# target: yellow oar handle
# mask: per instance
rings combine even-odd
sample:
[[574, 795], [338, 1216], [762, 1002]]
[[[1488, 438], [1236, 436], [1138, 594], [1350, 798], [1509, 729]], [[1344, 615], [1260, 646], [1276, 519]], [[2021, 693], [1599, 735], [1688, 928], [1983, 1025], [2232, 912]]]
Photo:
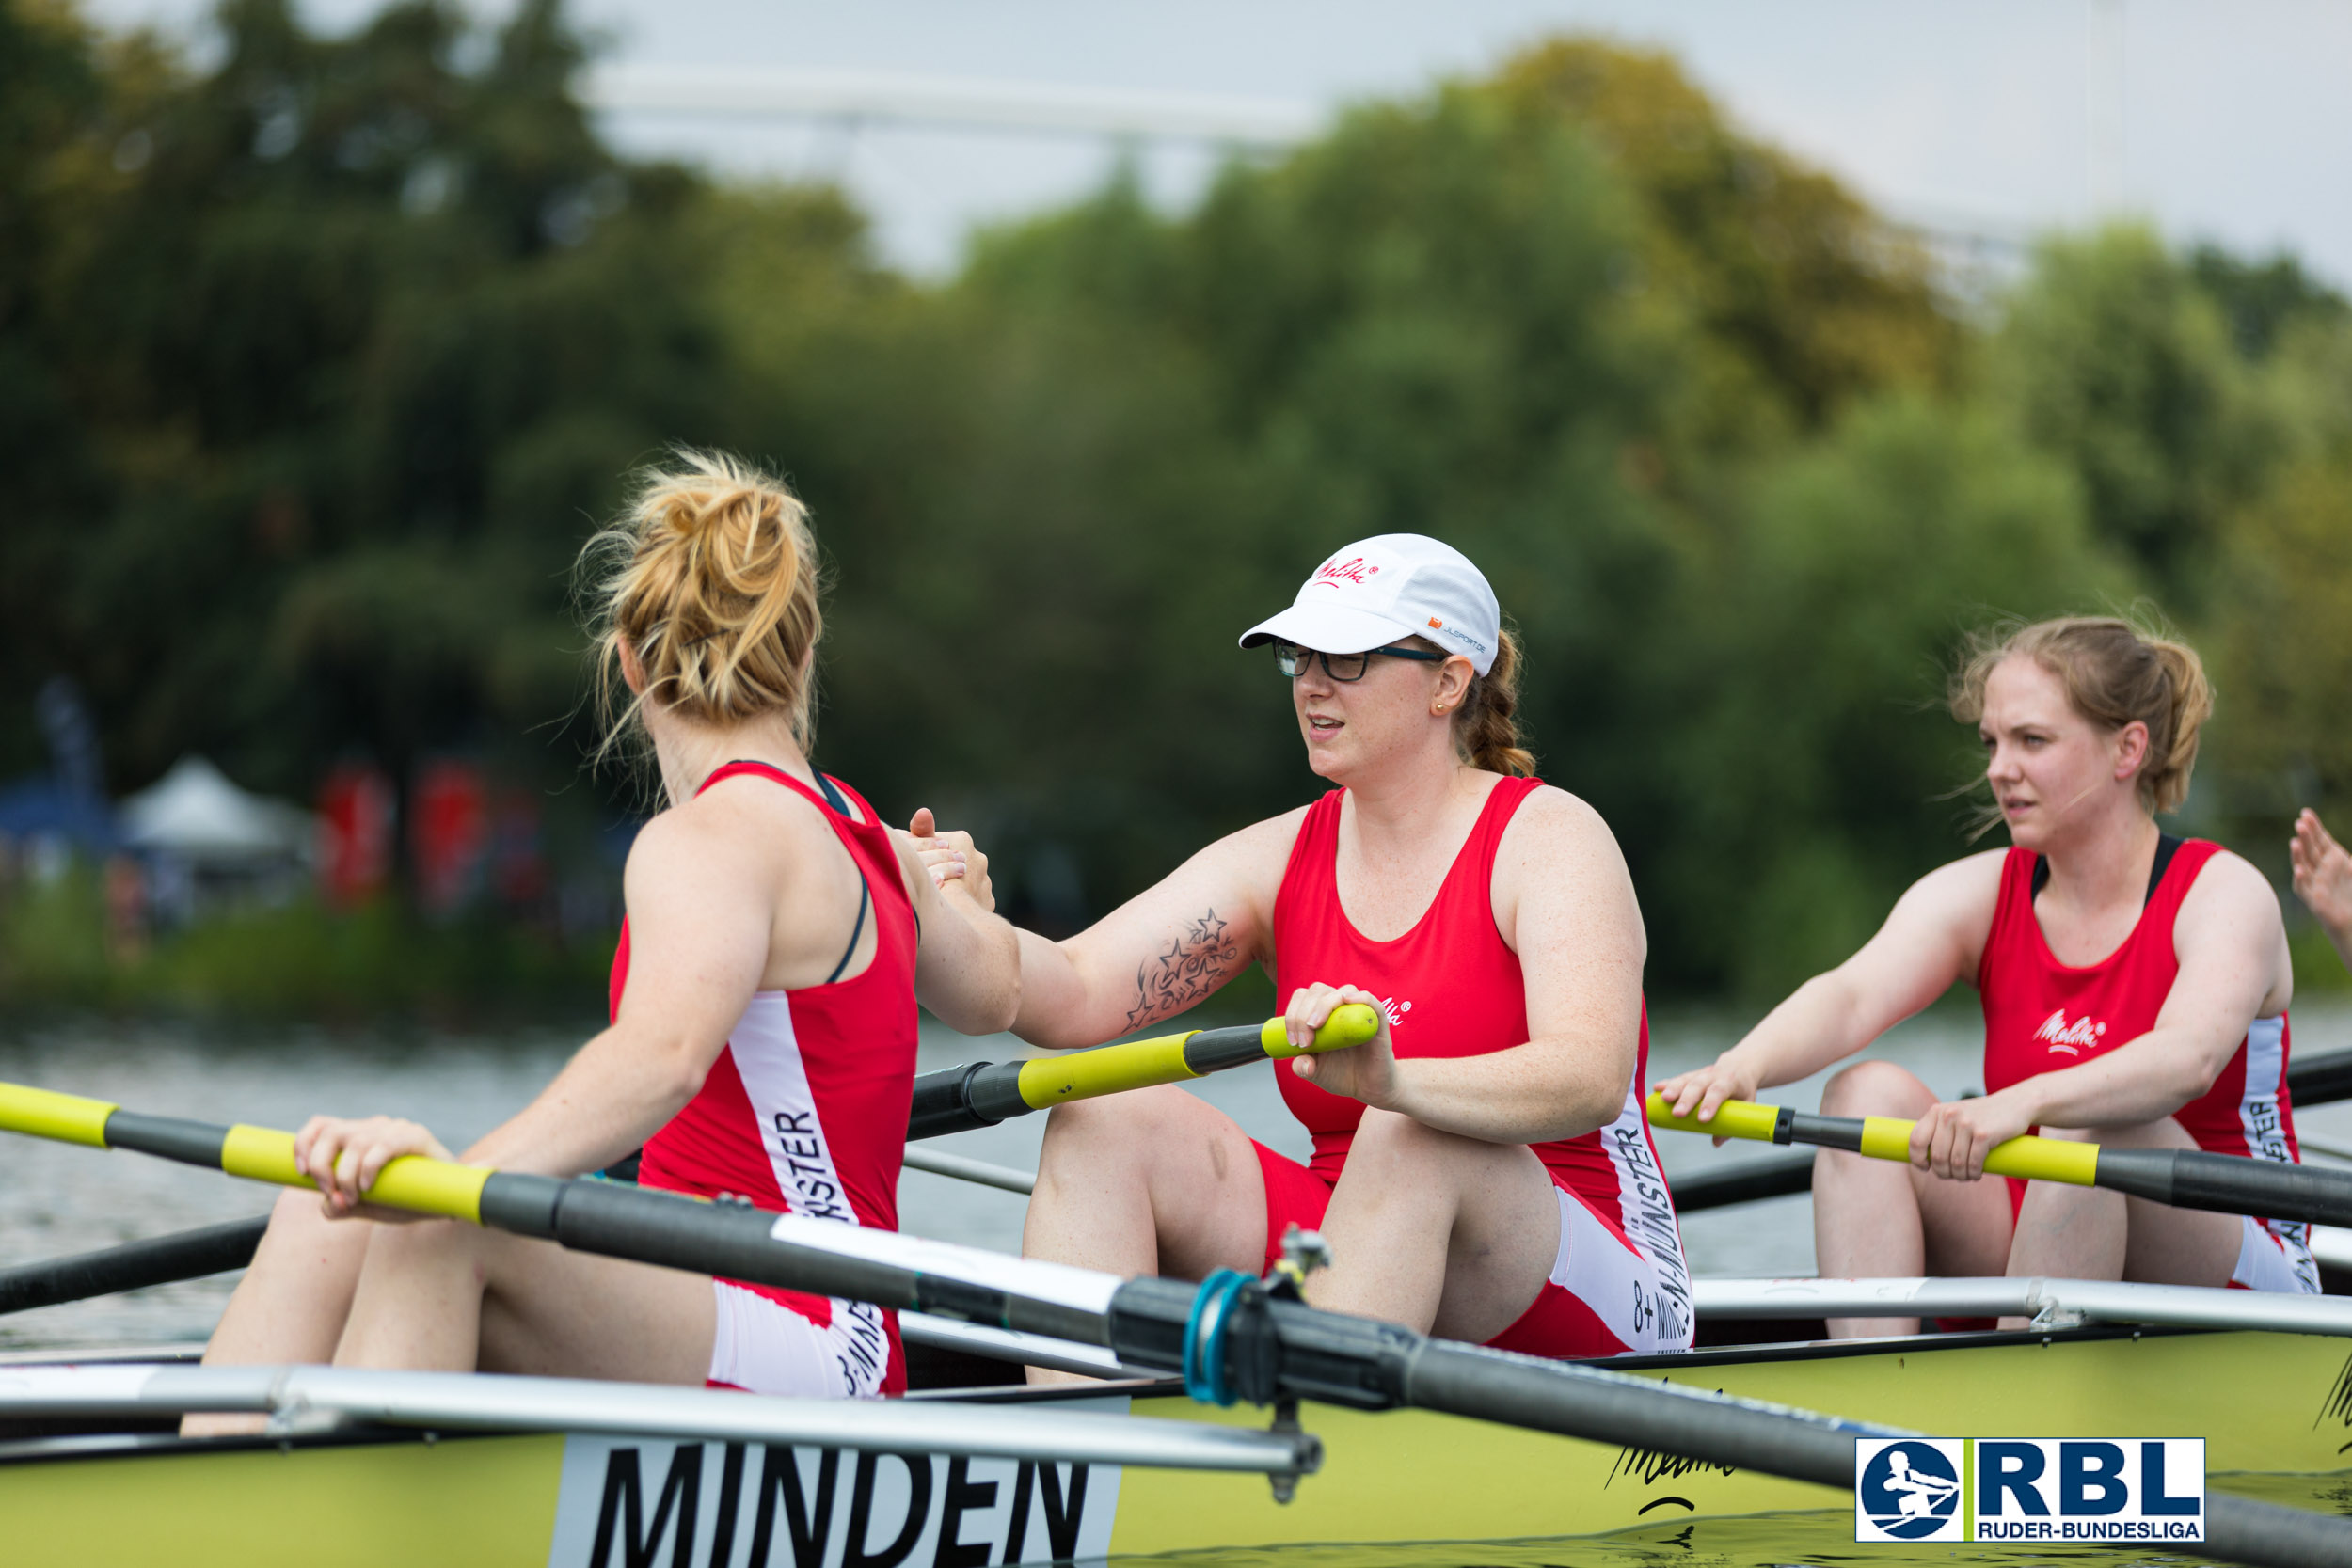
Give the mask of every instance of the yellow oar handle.
[[[408, 1212], [480, 1223], [480, 1195], [492, 1171], [423, 1156], [402, 1156], [388, 1163], [373, 1184], [363, 1192], [361, 1200]], [[314, 1188], [317, 1184], [295, 1168], [293, 1133], [240, 1124], [229, 1129], [221, 1149], [220, 1167], [227, 1174], [294, 1187]]]
[[1648, 1122], [1661, 1128], [1712, 1135], [1780, 1142], [1776, 1132], [1782, 1111], [1776, 1107], [1740, 1101], [1727, 1101], [1718, 1106], [1712, 1120], [1701, 1121], [1694, 1116], [1676, 1116], [1661, 1093], [1652, 1091], [1645, 1103]]
[[[124, 1148], [220, 1170], [230, 1175], [304, 1189], [316, 1185], [294, 1167], [293, 1133], [247, 1125], [229, 1126], [125, 1112], [112, 1102], [0, 1082], [0, 1131], [89, 1147]], [[481, 1192], [493, 1172], [430, 1158], [408, 1155], [389, 1162], [362, 1199], [408, 1212], [481, 1223]]]
[[1088, 1099], [1198, 1077], [1184, 1062], [1183, 1047], [1189, 1035], [1179, 1035], [1078, 1052], [1064, 1056], [1035, 1059], [1022, 1065], [1017, 1077], [1020, 1099], [1032, 1109], [1044, 1109], [1067, 1101]]
[[1987, 1155], [1984, 1169], [1991, 1174], [2087, 1186], [2095, 1185], [2100, 1156], [2099, 1145], [2025, 1134], [1994, 1147]]
[[1021, 1064], [1017, 1089], [1024, 1104], [1041, 1110], [1066, 1101], [1200, 1078], [1212, 1071], [1268, 1057], [1283, 1058], [1346, 1048], [1366, 1042], [1377, 1033], [1378, 1019], [1371, 1006], [1350, 1003], [1336, 1008], [1305, 1050], [1289, 1044], [1280, 1017], [1253, 1027], [1200, 1031], [1123, 1043]]
[[11, 1084], [0, 1084], [0, 1129], [56, 1141], [102, 1148], [106, 1147], [104, 1132], [107, 1119], [119, 1107], [111, 1102]]
[[[1874, 1116], [1858, 1119], [1794, 1114], [1783, 1108], [1739, 1101], [1724, 1101], [1710, 1121], [1673, 1115], [1661, 1094], [1652, 1093], [1647, 1100], [1647, 1117], [1653, 1125], [1665, 1129], [1783, 1143], [1799, 1143], [1853, 1149], [1867, 1157], [1908, 1163], [1914, 1120]], [[2024, 1134], [1995, 1146], [1987, 1155], [1983, 1169], [1990, 1174], [2089, 1186], [2097, 1184], [2100, 1148], [2093, 1144]]]
[[[1987, 1174], [2086, 1186], [2095, 1185], [2099, 1156], [2098, 1145], [2026, 1134], [1997, 1144], [1987, 1154], [1983, 1168]], [[1910, 1140], [1916, 1122], [1901, 1118], [1872, 1117], [1863, 1118], [1859, 1152], [1867, 1157], [1905, 1163], [1910, 1161]]]
[[1281, 1059], [1347, 1048], [1368, 1042], [1377, 1034], [1379, 1019], [1374, 1008], [1367, 1004], [1352, 1003], [1340, 1006], [1316, 1032], [1311, 1044], [1302, 1048], [1290, 1044], [1281, 1017], [1268, 1020], [1260, 1028], [1260, 1042], [1267, 1057]]

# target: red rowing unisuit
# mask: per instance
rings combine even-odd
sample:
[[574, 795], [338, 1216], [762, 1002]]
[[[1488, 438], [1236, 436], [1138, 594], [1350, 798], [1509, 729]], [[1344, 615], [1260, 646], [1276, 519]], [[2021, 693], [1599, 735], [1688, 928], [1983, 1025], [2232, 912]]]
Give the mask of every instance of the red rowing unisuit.
[[[1985, 1023], [1985, 1082], [1989, 1092], [2095, 1058], [2153, 1030], [2179, 974], [2173, 927], [2198, 875], [2222, 847], [2205, 840], [2179, 841], [2149, 892], [2140, 917], [2120, 948], [2086, 968], [2062, 964], [2051, 954], [2034, 909], [2038, 853], [2017, 847], [2009, 851], [1978, 977]], [[2206, 1151], [2293, 1164], [2299, 1160], [2286, 1075], [2291, 1040], [2288, 1015], [2256, 1020], [2210, 1090], [2174, 1112], [2174, 1119]], [[2251, 1288], [2315, 1292], [2320, 1288], [2305, 1225], [2250, 1220], [2233, 1283]], [[2026, 1183], [2010, 1179], [2012, 1215], [2022, 1202]]]
[[[918, 1015], [914, 991], [916, 935], [913, 908], [890, 834], [861, 797], [832, 780], [846, 810], [833, 808], [797, 779], [763, 763], [734, 762], [713, 771], [702, 790], [737, 776], [756, 776], [787, 787], [817, 806], [854, 862], [866, 888], [878, 947], [865, 971], [812, 988], [755, 993], [695, 1097], [645, 1144], [639, 1179], [644, 1185], [711, 1197], [739, 1196], [763, 1208], [895, 1231], [897, 1193], [914, 1073]], [[740, 1282], [722, 1281], [711, 1381], [769, 1393], [864, 1395], [902, 1390], [905, 1381], [894, 1314], [870, 1306]], [[617, 1018], [630, 955], [626, 922], [612, 974], [611, 1003]]]
[[[1403, 937], [1380, 942], [1357, 932], [1340, 903], [1336, 882], [1338, 832], [1345, 791], [1333, 790], [1307, 811], [1275, 903], [1274, 935], [1278, 1001], [1311, 983], [1352, 984], [1382, 997], [1399, 1059], [1481, 1056], [1528, 1040], [1524, 973], [1494, 925], [1491, 890], [1498, 845], [1517, 810], [1543, 783], [1533, 778], [1498, 781], [1427, 912]], [[1645, 1007], [1636, 1069], [1622, 1111], [1612, 1126], [1581, 1136], [1532, 1146], [1561, 1196], [1561, 1247], [1549, 1281], [1525, 1314], [1492, 1344], [1549, 1357], [1687, 1349], [1694, 1323], [1677, 1225], [1643, 1110], [1648, 1040]], [[1269, 1262], [1288, 1222], [1318, 1226], [1365, 1108], [1359, 1101], [1327, 1093], [1277, 1065], [1284, 1101], [1313, 1136], [1313, 1157], [1307, 1167], [1259, 1147], [1268, 1202]]]

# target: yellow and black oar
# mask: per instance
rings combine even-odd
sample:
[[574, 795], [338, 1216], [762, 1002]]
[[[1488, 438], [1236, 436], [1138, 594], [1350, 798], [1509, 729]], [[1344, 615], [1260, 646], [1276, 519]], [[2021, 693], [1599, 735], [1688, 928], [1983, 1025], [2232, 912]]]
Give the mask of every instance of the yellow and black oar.
[[[1177, 1373], [1196, 1399], [1264, 1404], [1310, 1400], [1364, 1409], [1415, 1407], [1836, 1487], [1851, 1486], [1855, 1438], [1918, 1434], [1568, 1362], [1545, 1362], [1431, 1338], [1393, 1323], [1317, 1309], [1232, 1270], [1200, 1283], [1118, 1276], [724, 1202], [708, 1203], [621, 1183], [500, 1172], [409, 1156], [388, 1164], [367, 1200], [550, 1240], [578, 1250], [972, 1322], [1111, 1349], [1120, 1362]], [[279, 1184], [310, 1186], [294, 1168], [291, 1133], [140, 1115], [103, 1101], [0, 1084], [0, 1129], [98, 1148], [128, 1148]], [[2208, 1498], [2203, 1554], [2269, 1568], [2352, 1561], [2352, 1528], [2340, 1519], [2221, 1495]], [[1320, 1444], [1304, 1433], [1295, 1438], [1298, 1472], [1320, 1464]], [[1282, 1497], [1295, 1475], [1276, 1478]]]
[[[913, 1310], [1112, 1349], [1124, 1363], [1180, 1373], [1196, 1397], [1226, 1403], [1315, 1400], [1370, 1409], [1411, 1405], [1834, 1484], [1850, 1484], [1853, 1437], [1897, 1431], [1565, 1364], [1546, 1364], [1431, 1338], [1395, 1324], [1312, 1308], [1233, 1270], [1201, 1285], [1151, 1277], [1126, 1278], [725, 1202], [705, 1202], [618, 1182], [497, 1172], [413, 1155], [390, 1162], [364, 1197], [373, 1203], [494, 1227], [607, 1256]], [[152, 1154], [283, 1185], [310, 1186], [294, 1168], [292, 1134], [250, 1126], [228, 1127], [128, 1112], [107, 1102], [0, 1084], [0, 1131]], [[1301, 1436], [1301, 1469], [1312, 1467], [1316, 1446]]]
[[[1983, 1169], [1989, 1174], [2106, 1188], [2177, 1207], [2334, 1226], [2352, 1226], [2352, 1173], [2201, 1151], [2105, 1148], [2095, 1144], [2026, 1135], [1997, 1145], [1988, 1153]], [[1827, 1117], [1746, 1101], [1725, 1101], [1708, 1121], [1674, 1115], [1663, 1096], [1653, 1092], [1646, 1104], [1650, 1124], [1669, 1130], [1840, 1149], [1878, 1159], [1908, 1163], [1913, 1121], [1899, 1118]]]
[[986, 1126], [1068, 1101], [1189, 1080], [1256, 1062], [1327, 1052], [1362, 1044], [1375, 1036], [1378, 1018], [1367, 1004], [1348, 1004], [1336, 1008], [1307, 1048], [1291, 1045], [1279, 1017], [1260, 1024], [1187, 1032], [1017, 1063], [979, 1063], [921, 1075], [915, 1081], [908, 1134], [912, 1141]]

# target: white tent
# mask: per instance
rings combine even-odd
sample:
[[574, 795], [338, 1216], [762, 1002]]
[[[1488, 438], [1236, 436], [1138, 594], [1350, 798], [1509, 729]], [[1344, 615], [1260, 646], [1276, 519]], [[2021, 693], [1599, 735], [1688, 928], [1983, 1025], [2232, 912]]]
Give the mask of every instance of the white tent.
[[244, 791], [203, 756], [183, 755], [158, 784], [122, 802], [119, 813], [124, 841], [130, 847], [179, 857], [196, 867], [248, 866], [256, 863], [290, 860], [308, 863], [314, 854], [318, 828], [313, 815], [294, 805]]

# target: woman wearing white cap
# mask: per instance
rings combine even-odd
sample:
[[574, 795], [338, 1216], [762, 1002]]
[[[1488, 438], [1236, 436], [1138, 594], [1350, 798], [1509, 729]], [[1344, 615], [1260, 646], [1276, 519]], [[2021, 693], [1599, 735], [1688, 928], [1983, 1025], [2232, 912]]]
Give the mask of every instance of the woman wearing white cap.
[[1317, 568], [1290, 608], [1243, 635], [1244, 648], [1268, 643], [1290, 687], [1311, 768], [1336, 786], [1317, 801], [1216, 842], [1091, 929], [1058, 944], [1023, 931], [1020, 1036], [1055, 1048], [1091, 1046], [1188, 1009], [1255, 961], [1274, 974], [1293, 1040], [1305, 1040], [1342, 1002], [1372, 1002], [1387, 1020], [1371, 1043], [1279, 1067], [1281, 1093], [1314, 1138], [1306, 1166], [1255, 1144], [1222, 1112], [1173, 1086], [1057, 1107], [1052, 1113], [1024, 1239], [1028, 1255], [1123, 1273], [1200, 1277], [1221, 1266], [1260, 1271], [1292, 1222], [1323, 1230], [1335, 1260], [1308, 1286], [1312, 1301], [1463, 1339], [1556, 1357], [1687, 1348], [1692, 1319], [1676, 1221], [1641, 1111], [1646, 1053], [1643, 926], [1629, 874], [1610, 831], [1583, 801], [1537, 781], [1512, 722], [1518, 655], [1487, 581], [1463, 555], [1434, 539], [1399, 533], [1351, 544]]

